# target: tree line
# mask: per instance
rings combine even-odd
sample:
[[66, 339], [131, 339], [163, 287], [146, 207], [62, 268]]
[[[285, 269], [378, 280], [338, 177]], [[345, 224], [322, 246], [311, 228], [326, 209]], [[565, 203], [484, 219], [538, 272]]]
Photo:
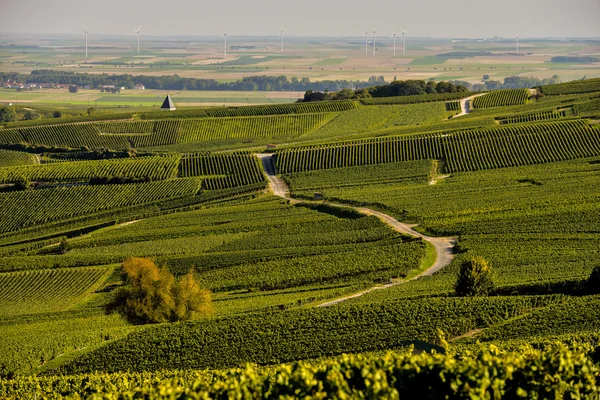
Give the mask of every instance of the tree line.
[[367, 81], [335, 80], [326, 80], [313, 82], [308, 78], [287, 77], [283, 75], [279, 76], [248, 76], [234, 82], [222, 82], [212, 79], [181, 77], [177, 75], [165, 76], [151, 76], [122, 74], [118, 75], [82, 73], [66, 71], [46, 70], [34, 70], [29, 74], [22, 74], [14, 72], [0, 72], [0, 82], [15, 81], [20, 83], [63, 84], [84, 87], [99, 88], [103, 85], [112, 85], [132, 90], [137, 83], [143, 85], [148, 89], [171, 90], [212, 90], [219, 91], [223, 90], [246, 91], [304, 91], [308, 90], [321, 91], [336, 91], [346, 88], [360, 89], [377, 84], [385, 83], [385, 79], [381, 77], [370, 77]]
[[298, 100], [298, 102], [308, 102], [328, 100], [340, 100], [379, 97], [388, 97], [418, 95], [444, 93], [467, 92], [469, 90], [463, 85], [445, 81], [437, 82], [432, 80], [428, 81], [420, 80], [407, 80], [403, 81], [395, 80], [389, 84], [386, 84], [359, 89], [354, 90], [346, 88], [335, 92], [324, 91], [322, 92], [310, 90], [306, 91], [303, 99]]

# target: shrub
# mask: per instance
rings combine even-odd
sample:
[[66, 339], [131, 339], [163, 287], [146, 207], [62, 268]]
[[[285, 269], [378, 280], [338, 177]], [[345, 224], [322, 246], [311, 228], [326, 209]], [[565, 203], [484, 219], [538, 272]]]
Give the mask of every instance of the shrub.
[[199, 282], [195, 279], [193, 270], [176, 282], [174, 276], [164, 267], [158, 268], [152, 260], [144, 258], [129, 258], [123, 262], [123, 277], [128, 286], [120, 292], [111, 308], [116, 308], [133, 322], [142, 323], [157, 323], [183, 321], [194, 319], [211, 314], [213, 310], [209, 291], [201, 287]]
[[22, 178], [17, 179], [14, 184], [13, 189], [16, 190], [20, 191], [29, 189], [31, 186], [30, 182], [25, 178], [21, 177]]
[[594, 268], [588, 280], [588, 286], [590, 290], [594, 293], [600, 293], [600, 265], [599, 265]]
[[494, 289], [493, 278], [493, 273], [491, 265], [482, 257], [472, 257], [461, 264], [456, 283], [455, 284], [455, 291], [457, 295], [462, 297], [483, 296], [488, 294]]

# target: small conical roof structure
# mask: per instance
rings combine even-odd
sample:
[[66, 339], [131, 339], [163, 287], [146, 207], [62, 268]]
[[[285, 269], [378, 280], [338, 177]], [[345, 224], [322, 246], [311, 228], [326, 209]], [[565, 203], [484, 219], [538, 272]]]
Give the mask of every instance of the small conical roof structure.
[[162, 109], [169, 110], [176, 110], [176, 109], [175, 105], [170, 96], [168, 94], [160, 108]]

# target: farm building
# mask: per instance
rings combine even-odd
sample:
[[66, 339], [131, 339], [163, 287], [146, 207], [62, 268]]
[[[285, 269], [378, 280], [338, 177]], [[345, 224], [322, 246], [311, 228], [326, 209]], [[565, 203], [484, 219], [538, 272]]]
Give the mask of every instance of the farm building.
[[145, 90], [145, 86], [141, 84], [137, 84], [134, 86], [134, 90]]

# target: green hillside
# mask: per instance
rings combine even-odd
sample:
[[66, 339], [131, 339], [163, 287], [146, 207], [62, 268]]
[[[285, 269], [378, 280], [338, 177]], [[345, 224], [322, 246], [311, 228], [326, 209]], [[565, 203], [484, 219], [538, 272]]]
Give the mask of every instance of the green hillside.
[[[600, 249], [600, 134], [597, 80], [526, 89], [491, 91], [481, 96], [454, 93], [278, 105], [185, 110], [169, 114], [148, 113], [109, 120], [68, 121], [62, 124], [12, 123], [0, 133], [0, 398], [153, 398], [163, 396], [175, 398], [414, 398], [414, 390], [428, 390], [430, 398], [592, 398], [600, 393], [600, 303]], [[121, 266], [130, 256], [147, 258], [173, 275], [171, 286], [191, 275], [210, 293], [213, 313], [189, 321], [142, 324], [117, 310], [128, 281]], [[460, 297], [454, 289], [458, 273], [476, 255], [491, 264], [494, 286], [483, 296]], [[472, 108], [461, 114], [466, 96]]]

